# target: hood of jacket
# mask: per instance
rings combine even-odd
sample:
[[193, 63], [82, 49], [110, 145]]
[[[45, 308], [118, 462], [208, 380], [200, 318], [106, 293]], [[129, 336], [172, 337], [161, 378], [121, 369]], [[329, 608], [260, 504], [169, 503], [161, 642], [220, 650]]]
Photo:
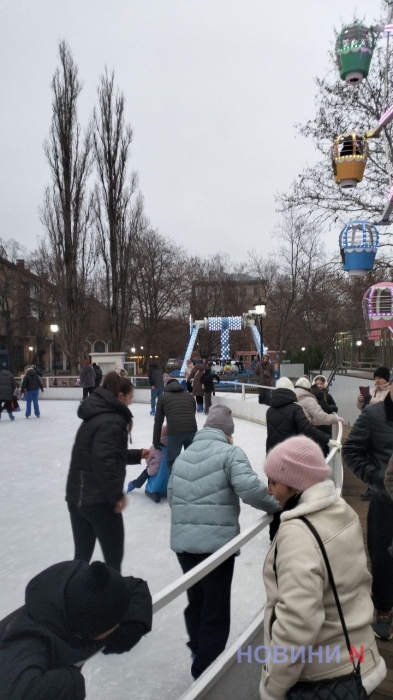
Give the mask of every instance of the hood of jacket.
[[30, 581], [26, 588], [25, 597], [25, 603], [7, 629], [2, 644], [10, 641], [28, 632], [41, 628], [42, 633], [49, 632], [69, 644], [77, 641], [68, 623], [65, 608], [65, 591], [68, 583], [84, 563], [80, 561], [67, 561], [56, 564], [41, 572]]
[[287, 389], [283, 388], [279, 388], [272, 392], [272, 396], [270, 402], [270, 407], [277, 408], [293, 403], [297, 401], [297, 397], [294, 391]]
[[164, 387], [164, 393], [168, 393], [185, 391], [183, 387], [176, 379], [172, 378], [170, 382]]
[[125, 418], [126, 423], [130, 423], [132, 416], [131, 411], [111, 392], [102, 387], [99, 387], [83, 401], [78, 410], [78, 417], [85, 421], [87, 421], [100, 415], [107, 413], [118, 413]]

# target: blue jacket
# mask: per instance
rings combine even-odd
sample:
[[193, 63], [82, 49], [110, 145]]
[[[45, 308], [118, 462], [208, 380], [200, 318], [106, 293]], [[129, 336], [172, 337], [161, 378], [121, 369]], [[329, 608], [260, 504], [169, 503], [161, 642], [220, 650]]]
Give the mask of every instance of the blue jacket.
[[190, 446], [175, 460], [168, 486], [168, 500], [172, 510], [171, 519], [171, 549], [176, 552], [203, 553], [213, 553], [240, 533], [239, 519], [240, 509], [239, 497], [246, 503], [269, 514], [277, 511], [279, 507], [274, 497], [268, 495], [266, 486], [253, 470], [245, 453], [240, 447], [230, 445], [224, 433], [219, 429], [205, 428], [198, 432]]

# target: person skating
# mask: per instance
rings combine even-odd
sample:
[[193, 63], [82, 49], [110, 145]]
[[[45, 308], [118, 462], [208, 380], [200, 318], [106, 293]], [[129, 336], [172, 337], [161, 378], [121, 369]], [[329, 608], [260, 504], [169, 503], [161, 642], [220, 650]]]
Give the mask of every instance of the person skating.
[[[245, 453], [241, 448], [233, 445], [234, 423], [230, 409], [225, 406], [213, 405], [210, 411], [203, 429], [197, 433], [191, 445], [175, 460], [168, 486], [168, 501], [171, 507], [171, 548], [177, 555], [183, 573], [188, 572], [240, 533], [239, 517], [240, 509], [239, 500], [270, 514], [279, 509], [277, 501], [267, 494], [266, 486], [253, 470]], [[193, 655], [191, 671], [193, 677], [197, 679], [225, 648], [230, 629], [230, 607], [231, 585], [234, 568], [234, 554], [187, 591], [188, 605], [185, 611], [185, 621], [190, 640], [188, 645]]]
[[96, 374], [93, 367], [87, 359], [84, 363], [80, 372], [80, 384], [83, 388], [83, 400], [94, 391], [96, 380]]
[[[311, 391], [314, 395], [323, 411], [328, 414], [333, 413], [338, 413], [338, 408], [333, 398], [328, 389], [326, 378], [322, 375], [317, 375], [314, 379], [311, 386]], [[331, 439], [332, 435], [332, 425], [320, 425], [318, 429], [327, 434]], [[328, 452], [328, 448], [322, 449], [326, 458]]]
[[212, 395], [215, 396], [215, 385], [221, 381], [218, 375], [212, 371], [210, 367], [207, 367], [201, 378], [201, 382], [204, 393], [204, 411], [205, 415], [208, 415], [210, 408], [212, 404]]
[[[371, 577], [368, 571], [361, 524], [356, 513], [337, 493], [334, 482], [329, 478], [330, 470], [319, 447], [307, 437], [299, 436], [288, 439], [269, 451], [264, 468], [269, 481], [269, 493], [277, 498], [283, 510], [278, 531], [264, 563], [264, 580], [267, 600], [265, 610], [263, 651], [267, 661], [263, 667], [260, 694], [261, 700], [285, 700], [290, 690], [296, 696], [298, 682], [328, 682], [335, 678], [335, 690], [326, 688], [324, 698], [350, 698], [336, 679], [354, 672], [323, 554], [325, 548], [348, 632], [350, 643], [356, 650], [362, 650], [361, 679], [367, 695], [371, 694], [386, 676], [386, 666], [378, 651], [372, 628], [372, 604], [370, 596]], [[329, 660], [326, 652], [338, 648], [339, 658]], [[274, 663], [276, 650], [286, 650], [286, 658], [280, 655], [280, 663]], [[310, 523], [321, 540], [321, 544], [305, 522]], [[292, 658], [302, 648], [306, 654]], [[306, 691], [312, 698], [313, 688]]]
[[[146, 458], [146, 468], [136, 479], [129, 481], [127, 489], [127, 494], [130, 493], [137, 488], [138, 489], [143, 486], [150, 476], [155, 476], [159, 471], [162, 458], [162, 452], [161, 445], [166, 447], [168, 440], [167, 431], [167, 427], [165, 424], [162, 428], [160, 439], [160, 449], [151, 445], [149, 452], [151, 453]], [[147, 493], [156, 503], [160, 502], [160, 494], [155, 492], [151, 494]]]
[[152, 600], [146, 581], [131, 576], [124, 577], [101, 562], [94, 562], [90, 565], [82, 561], [66, 561], [51, 566], [38, 574], [27, 585], [24, 605], [11, 613], [0, 622], [0, 700], [83, 700], [86, 694], [82, 667], [87, 660], [96, 654], [120, 654], [130, 651], [152, 627]]
[[40, 412], [38, 399], [39, 389], [43, 394], [44, 390], [41, 379], [34, 367], [30, 367], [26, 372], [23, 379], [21, 389], [21, 394], [26, 396], [26, 406], [25, 417], [29, 418], [31, 414], [31, 404], [33, 403], [34, 414], [38, 419], [40, 416]]
[[271, 402], [266, 414], [267, 429], [266, 454], [274, 447], [288, 438], [299, 434], [303, 434], [312, 439], [323, 449], [330, 447], [341, 446], [338, 442], [330, 439], [328, 434], [324, 433], [321, 429], [314, 426], [312, 424], [306, 416], [302, 408], [297, 402], [294, 386], [290, 379], [283, 377], [278, 380], [276, 388], [272, 393]]
[[300, 377], [295, 384], [295, 392], [298, 402], [303, 409], [307, 417], [315, 426], [330, 425], [341, 422], [341, 423], [345, 424], [345, 420], [341, 417], [334, 414], [328, 414], [321, 408], [315, 396], [311, 391], [311, 385], [309, 379], [305, 377]]
[[183, 447], [185, 449], [191, 444], [197, 431], [197, 425], [195, 417], [195, 402], [193, 396], [184, 389], [184, 388], [176, 379], [172, 378], [164, 388], [164, 392], [158, 399], [154, 424], [153, 435], [153, 446], [159, 449], [160, 445], [160, 437], [163, 424], [166, 418], [168, 435], [167, 454], [167, 465], [169, 473], [176, 458], [180, 453]]
[[101, 383], [103, 375], [101, 368], [98, 364], [94, 362], [92, 365], [93, 368], [95, 373], [95, 383], [94, 388], [96, 389]]
[[203, 412], [203, 408], [204, 390], [202, 384], [202, 378], [204, 374], [205, 370], [205, 365], [203, 360], [198, 360], [194, 367], [189, 375], [189, 381], [192, 386], [192, 393], [195, 398], [197, 406], [197, 412]]
[[4, 407], [7, 412], [10, 420], [14, 420], [13, 412], [12, 399], [17, 386], [16, 382], [11, 372], [6, 369], [2, 369], [0, 372], [0, 419], [1, 417], [1, 413]]
[[150, 454], [148, 449], [128, 449], [128, 438], [132, 425], [132, 415], [128, 407], [132, 398], [133, 386], [128, 379], [121, 378], [114, 372], [110, 372], [104, 379], [103, 386], [98, 388], [79, 405], [78, 415], [83, 421], [77, 433], [72, 452], [66, 488], [66, 499], [70, 516], [75, 548], [75, 559], [91, 560], [97, 538], [101, 546], [106, 564], [120, 571], [124, 547], [124, 528], [122, 512], [126, 504], [126, 497], [123, 491], [127, 464], [138, 464]]
[[154, 416], [156, 411], [156, 402], [163, 392], [164, 388], [163, 371], [156, 362], [154, 362], [149, 364], [148, 371], [148, 378], [151, 390], [151, 406], [150, 415]]
[[[264, 387], [274, 387], [274, 369], [269, 357], [266, 353], [262, 356], [262, 361], [257, 364], [255, 369], [256, 382]], [[270, 404], [271, 393], [270, 389], [264, 388], [259, 389], [259, 404]]]

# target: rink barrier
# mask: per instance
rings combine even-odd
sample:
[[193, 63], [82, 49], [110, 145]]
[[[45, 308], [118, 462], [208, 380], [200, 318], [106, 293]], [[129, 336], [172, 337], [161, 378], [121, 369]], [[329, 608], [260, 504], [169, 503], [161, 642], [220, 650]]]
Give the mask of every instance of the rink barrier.
[[[239, 648], [247, 647], [251, 644], [255, 647], [263, 644], [263, 627], [264, 609], [262, 608], [253, 621], [231, 646], [222, 653], [218, 658], [177, 700], [236, 700], [240, 697], [247, 697], [247, 700], [260, 700], [259, 688], [261, 669], [258, 663], [237, 664]], [[251, 540], [269, 525], [273, 517], [265, 514], [216, 552], [186, 574], [180, 577], [153, 597], [153, 613], [157, 613], [171, 603]], [[53, 380], [62, 381], [76, 381], [77, 376], [65, 377], [42, 377], [43, 386], [48, 390], [48, 399], [58, 399], [75, 398], [70, 393], [78, 392], [77, 399], [81, 399], [82, 387], [68, 386], [53, 387]], [[343, 472], [341, 458], [341, 451], [337, 448], [333, 448], [325, 460], [331, 467], [331, 474], [340, 495], [343, 481]], [[258, 388], [276, 389], [255, 384], [242, 384], [238, 382], [227, 382], [241, 387], [241, 397], [237, 394], [237, 401], [244, 406], [252, 398], [256, 398], [255, 393], [247, 395], [247, 388]], [[343, 428], [341, 423], [333, 425], [333, 438], [341, 442]], [[146, 393], [146, 403], [150, 402], [150, 391], [148, 395], [146, 389], [136, 390], [135, 395]], [[216, 403], [225, 403], [226, 396], [222, 394], [213, 398]], [[62, 396], [53, 396], [52, 392], [61, 392]], [[264, 408], [264, 418], [267, 407], [256, 405], [259, 409]], [[239, 418], [254, 420], [243, 415]], [[264, 419], [257, 421], [265, 423]]]
[[[259, 700], [259, 688], [261, 669], [257, 663], [238, 664], [238, 657], [239, 649], [246, 648], [251, 644], [255, 647], [263, 644], [263, 627], [264, 609], [263, 607], [253, 621], [234, 643], [220, 655], [216, 661], [206, 670], [178, 700], [236, 700], [240, 697], [247, 697], [247, 700]], [[244, 546], [272, 522], [272, 515], [264, 515], [216, 552], [186, 574], [176, 580], [153, 597], [153, 613], [157, 613], [176, 599], [196, 583]], [[336, 486], [336, 490], [340, 496], [343, 480], [343, 474], [341, 456], [341, 451], [334, 446], [325, 460], [331, 468], [331, 474]], [[343, 430], [343, 424], [339, 423], [332, 426], [334, 439], [341, 442]]]

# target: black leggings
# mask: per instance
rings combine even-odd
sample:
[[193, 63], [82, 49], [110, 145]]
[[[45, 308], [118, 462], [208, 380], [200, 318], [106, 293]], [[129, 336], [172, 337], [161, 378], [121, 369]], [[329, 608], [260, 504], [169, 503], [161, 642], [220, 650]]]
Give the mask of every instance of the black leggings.
[[90, 506], [79, 507], [68, 503], [75, 548], [74, 559], [85, 560], [88, 564], [92, 558], [97, 538], [100, 545], [107, 565], [120, 572], [124, 549], [124, 527], [122, 513], [116, 514], [113, 506], [104, 503]]

